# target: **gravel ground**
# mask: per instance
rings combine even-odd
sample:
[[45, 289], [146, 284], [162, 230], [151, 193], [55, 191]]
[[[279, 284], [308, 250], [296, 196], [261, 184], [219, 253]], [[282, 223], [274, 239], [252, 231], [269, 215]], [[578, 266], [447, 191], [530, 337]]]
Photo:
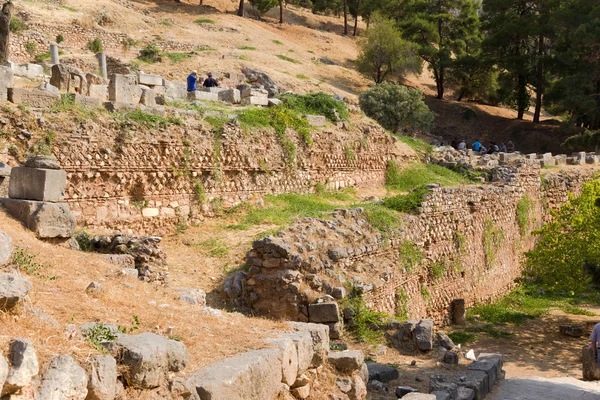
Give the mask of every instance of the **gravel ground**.
[[600, 400], [600, 382], [586, 382], [573, 378], [544, 378], [532, 377], [525, 379], [506, 379], [497, 384], [491, 394], [486, 397], [486, 400]]

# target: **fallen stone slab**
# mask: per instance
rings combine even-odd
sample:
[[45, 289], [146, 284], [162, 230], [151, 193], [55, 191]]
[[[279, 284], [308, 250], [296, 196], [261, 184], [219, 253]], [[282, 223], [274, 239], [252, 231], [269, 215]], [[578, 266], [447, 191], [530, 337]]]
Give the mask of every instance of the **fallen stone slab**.
[[419, 350], [426, 351], [432, 350], [433, 346], [433, 331], [434, 333], [433, 324], [433, 320], [429, 319], [421, 319], [417, 324], [415, 328], [413, 333], [414, 339]]
[[488, 388], [492, 388], [496, 382], [498, 378], [498, 374], [497, 367], [495, 363], [490, 361], [474, 361], [469, 367], [470, 370], [478, 371], [482, 371], [486, 373], [488, 378]]
[[133, 104], [139, 104], [142, 92], [142, 91], [138, 84], [138, 77], [134, 75], [111, 74], [108, 89], [110, 102]]
[[210, 101], [215, 102], [219, 101], [219, 98], [217, 93], [213, 93], [201, 91], [195, 90], [197, 91], [188, 92], [187, 95], [187, 100], [190, 101]]
[[117, 392], [117, 366], [116, 361], [113, 357], [106, 355], [97, 355], [99, 356], [94, 356], [88, 360], [88, 368], [89, 380], [87, 385], [88, 393], [88, 400], [114, 400]]
[[138, 75], [139, 84], [143, 85], [152, 86], [162, 86], [163, 84], [163, 79], [161, 76], [148, 74], [140, 73]]
[[11, 367], [4, 385], [3, 393], [8, 394], [13, 394], [26, 387], [32, 385], [34, 378], [39, 374], [39, 362], [34, 348], [30, 341], [25, 339], [15, 339], [11, 342], [9, 359]]
[[280, 351], [280, 355], [279, 362], [282, 366], [282, 382], [289, 386], [293, 386], [297, 380], [298, 374], [298, 353], [294, 342], [289, 338], [285, 337], [281, 337], [276, 339], [269, 339], [265, 342], [275, 345]]
[[0, 266], [4, 265], [11, 259], [13, 249], [12, 244], [12, 240], [10, 236], [4, 232], [0, 230]]
[[241, 99], [241, 94], [239, 90], [235, 89], [231, 88], [233, 89], [225, 89], [218, 92], [218, 100], [220, 101], [224, 101], [229, 103], [236, 104], [240, 103]]
[[170, 101], [185, 100], [187, 97], [187, 87], [185, 82], [172, 82], [164, 79], [163, 83], [165, 90], [164, 96], [165, 100]]
[[59, 202], [64, 200], [67, 178], [65, 170], [32, 168], [26, 167], [13, 167], [11, 173], [11, 177], [9, 185], [9, 198], [16, 199], [32, 200], [48, 202]]
[[58, 355], [51, 358], [45, 372], [42, 377], [42, 380], [37, 392], [39, 399], [65, 400], [82, 400], [86, 399], [88, 392], [87, 386], [88, 380], [84, 369], [76, 363], [74, 359], [68, 355]]
[[436, 341], [439, 345], [447, 350], [452, 350], [456, 347], [453, 341], [452, 340], [446, 333], [442, 332], [437, 332], [436, 335]]
[[22, 275], [9, 273], [0, 274], [0, 310], [6, 312], [10, 312], [14, 310], [27, 295], [31, 289], [32, 285], [30, 281]]
[[436, 396], [432, 394], [416, 393], [410, 393], [401, 398], [404, 400], [436, 400]]
[[[311, 362], [311, 368], [316, 368], [322, 364], [328, 357], [330, 345], [329, 344], [329, 330], [328, 326], [320, 324], [295, 322], [287, 322], [286, 326], [299, 332], [307, 332], [310, 334], [312, 341], [312, 346], [313, 356]], [[300, 358], [300, 349], [298, 353]]]
[[102, 345], [115, 357], [123, 368], [122, 374], [128, 385], [134, 387], [145, 389], [155, 388], [167, 382], [169, 373], [183, 370], [189, 361], [189, 357], [185, 344], [155, 334], [146, 332], [138, 335], [122, 335], [113, 342], [106, 342]]
[[386, 383], [399, 378], [399, 373], [397, 369], [391, 366], [383, 364], [371, 362], [366, 363], [368, 370], [368, 380], [375, 380]]
[[448, 392], [450, 400], [456, 400], [458, 393], [458, 385], [452, 382], [448, 381], [444, 375], [439, 374], [435, 374], [430, 376], [429, 387], [429, 393], [438, 392]]
[[309, 332], [303, 331], [305, 332], [300, 332], [288, 333], [281, 335], [281, 338], [288, 338], [293, 342], [296, 349], [298, 360], [298, 375], [300, 375], [307, 371], [312, 366], [315, 353], [313, 339]]
[[0, 101], [7, 101], [8, 89], [14, 86], [14, 76], [13, 72], [10, 67], [4, 66], [0, 66]]
[[14, 75], [17, 76], [24, 77], [30, 79], [34, 79], [39, 77], [43, 75], [44, 71], [42, 66], [37, 64], [27, 63], [23, 64], [19, 64], [10, 62], [8, 64], [12, 70]]
[[39, 238], [69, 238], [73, 235], [76, 225], [75, 216], [71, 213], [69, 205], [65, 203], [54, 203], [25, 200], [0, 198], [0, 205], [13, 217], [23, 223], [25, 227], [36, 233]]
[[179, 289], [179, 299], [184, 302], [190, 304], [195, 305], [199, 305], [203, 307], [206, 306], [206, 294], [203, 290], [199, 289], [191, 288], [187, 288], [185, 289]]
[[90, 84], [88, 88], [88, 93], [87, 93], [89, 97], [97, 98], [100, 102], [104, 102], [109, 99], [108, 98], [108, 85], [106, 84]]
[[102, 107], [102, 103], [104, 99], [96, 97], [86, 95], [78, 94], [73, 94], [72, 97], [74, 103], [88, 109], [98, 109]]
[[344, 351], [333, 351], [329, 353], [329, 363], [337, 369], [338, 371], [345, 372], [357, 371], [360, 370], [364, 362], [364, 355], [362, 351], [356, 350], [346, 350]]
[[269, 102], [268, 98], [264, 97], [250, 96], [252, 97], [247, 97], [242, 99], [242, 103], [244, 104], [262, 106], [268, 106]]
[[334, 323], [339, 321], [339, 305], [335, 302], [325, 303], [311, 304], [308, 306], [309, 318], [309, 322], [320, 323], [327, 323], [332, 322]]
[[482, 361], [494, 363], [497, 375], [500, 379], [502, 375], [503, 363], [503, 356], [502, 354], [492, 353], [482, 353], [477, 357], [477, 361]]
[[584, 335], [584, 330], [583, 326], [579, 325], [560, 325], [559, 328], [560, 333], [564, 335], [573, 337], [578, 338]]
[[191, 375], [186, 382], [186, 386], [192, 388], [200, 399], [254, 400], [275, 399], [281, 390], [282, 372], [278, 349], [264, 349], [252, 351], [233, 357], [207, 365], [201, 370]]
[[489, 392], [491, 388], [488, 385], [488, 377], [486, 373], [482, 371], [469, 370], [459, 373], [452, 378], [452, 382], [457, 384], [459, 386], [465, 387], [473, 390], [475, 400], [480, 400], [484, 398]]
[[25, 88], [8, 88], [8, 100], [13, 103], [36, 108], [50, 108], [56, 104], [61, 98], [60, 93], [56, 93], [46, 90], [35, 88], [31, 89]]

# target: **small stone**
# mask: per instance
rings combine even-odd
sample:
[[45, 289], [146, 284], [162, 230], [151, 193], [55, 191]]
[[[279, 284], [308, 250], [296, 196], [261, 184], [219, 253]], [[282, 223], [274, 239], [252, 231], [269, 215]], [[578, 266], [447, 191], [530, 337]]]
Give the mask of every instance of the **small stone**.
[[345, 372], [349, 372], [353, 371], [360, 370], [363, 364], [364, 360], [364, 356], [362, 351], [354, 350], [345, 350], [347, 351], [335, 352], [329, 352], [329, 361], [337, 370]]
[[102, 285], [94, 281], [93, 281], [85, 288], [86, 293], [90, 294], [95, 293], [99, 293], [103, 292], [103, 288]]
[[32, 286], [31, 282], [23, 276], [19, 274], [13, 274], [5, 273], [0, 275], [0, 311], [13, 312], [30, 291]]
[[442, 362], [446, 364], [457, 365], [459, 362], [459, 358], [457, 353], [452, 351], [447, 351], [444, 355], [442, 359]]
[[305, 399], [309, 397], [311, 388], [310, 385], [306, 385], [299, 387], [295, 388], [291, 391], [294, 396], [299, 399]]
[[337, 378], [336, 380], [336, 384], [339, 389], [344, 393], [348, 393], [352, 388], [352, 380], [348, 378]]
[[56, 170], [61, 169], [57, 162], [56, 158], [53, 156], [39, 155], [28, 159], [25, 163], [25, 167], [34, 168], [48, 169], [52, 169]]
[[408, 386], [397, 386], [395, 389], [395, 393], [396, 397], [401, 398], [410, 393], [416, 393], [419, 391], [418, 390], [412, 387]]
[[442, 332], [438, 332], [436, 335], [436, 340], [439, 345], [448, 350], [452, 350], [456, 347], [453, 341], [452, 340], [446, 333]]
[[385, 393], [389, 392], [389, 388], [388, 387], [385, 383], [376, 380], [370, 381], [368, 381], [367, 388], [372, 391], [381, 393]]

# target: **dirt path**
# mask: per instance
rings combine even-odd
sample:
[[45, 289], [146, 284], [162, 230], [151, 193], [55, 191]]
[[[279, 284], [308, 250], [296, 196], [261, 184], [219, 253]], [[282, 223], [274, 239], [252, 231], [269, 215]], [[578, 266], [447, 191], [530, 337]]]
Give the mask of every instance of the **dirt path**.
[[486, 398], [486, 400], [574, 400], [600, 400], [600, 382], [585, 382], [572, 378], [514, 378], [505, 380], [492, 391]]

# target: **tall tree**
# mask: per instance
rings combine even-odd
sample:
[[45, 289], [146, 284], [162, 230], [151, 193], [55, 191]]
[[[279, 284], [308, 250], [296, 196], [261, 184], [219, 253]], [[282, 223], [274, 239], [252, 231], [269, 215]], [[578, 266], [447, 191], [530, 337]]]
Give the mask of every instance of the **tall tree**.
[[404, 15], [399, 17], [400, 25], [403, 30], [405, 38], [417, 44], [418, 53], [432, 71], [435, 79], [438, 99], [443, 99], [448, 69], [455, 60], [456, 55], [464, 53], [468, 42], [472, 42], [472, 36], [480, 36], [478, 10], [478, 3], [474, 0], [414, 0], [406, 5]]
[[241, 17], [244, 17], [245, 13], [244, 6], [244, 0], [240, 0], [239, 3], [239, 5], [237, 15]]
[[284, 23], [284, 0], [279, 0], [280, 15], [280, 19], [279, 23], [282, 24]]
[[356, 36], [357, 34], [357, 30], [358, 20], [361, 4], [361, 0], [357, 0], [356, 11], [354, 14], [355, 22], [354, 20], [354, 25], [353, 36]]
[[343, 0], [343, 14], [344, 26], [344, 30], [343, 34], [346, 35], [348, 34], [348, 26], [347, 19], [348, 5], [347, 0]]
[[10, 27], [10, 23], [12, 16], [14, 6], [10, 0], [7, 0], [3, 6], [0, 12], [0, 65], [4, 64], [8, 61], [9, 57], [9, 45]]

